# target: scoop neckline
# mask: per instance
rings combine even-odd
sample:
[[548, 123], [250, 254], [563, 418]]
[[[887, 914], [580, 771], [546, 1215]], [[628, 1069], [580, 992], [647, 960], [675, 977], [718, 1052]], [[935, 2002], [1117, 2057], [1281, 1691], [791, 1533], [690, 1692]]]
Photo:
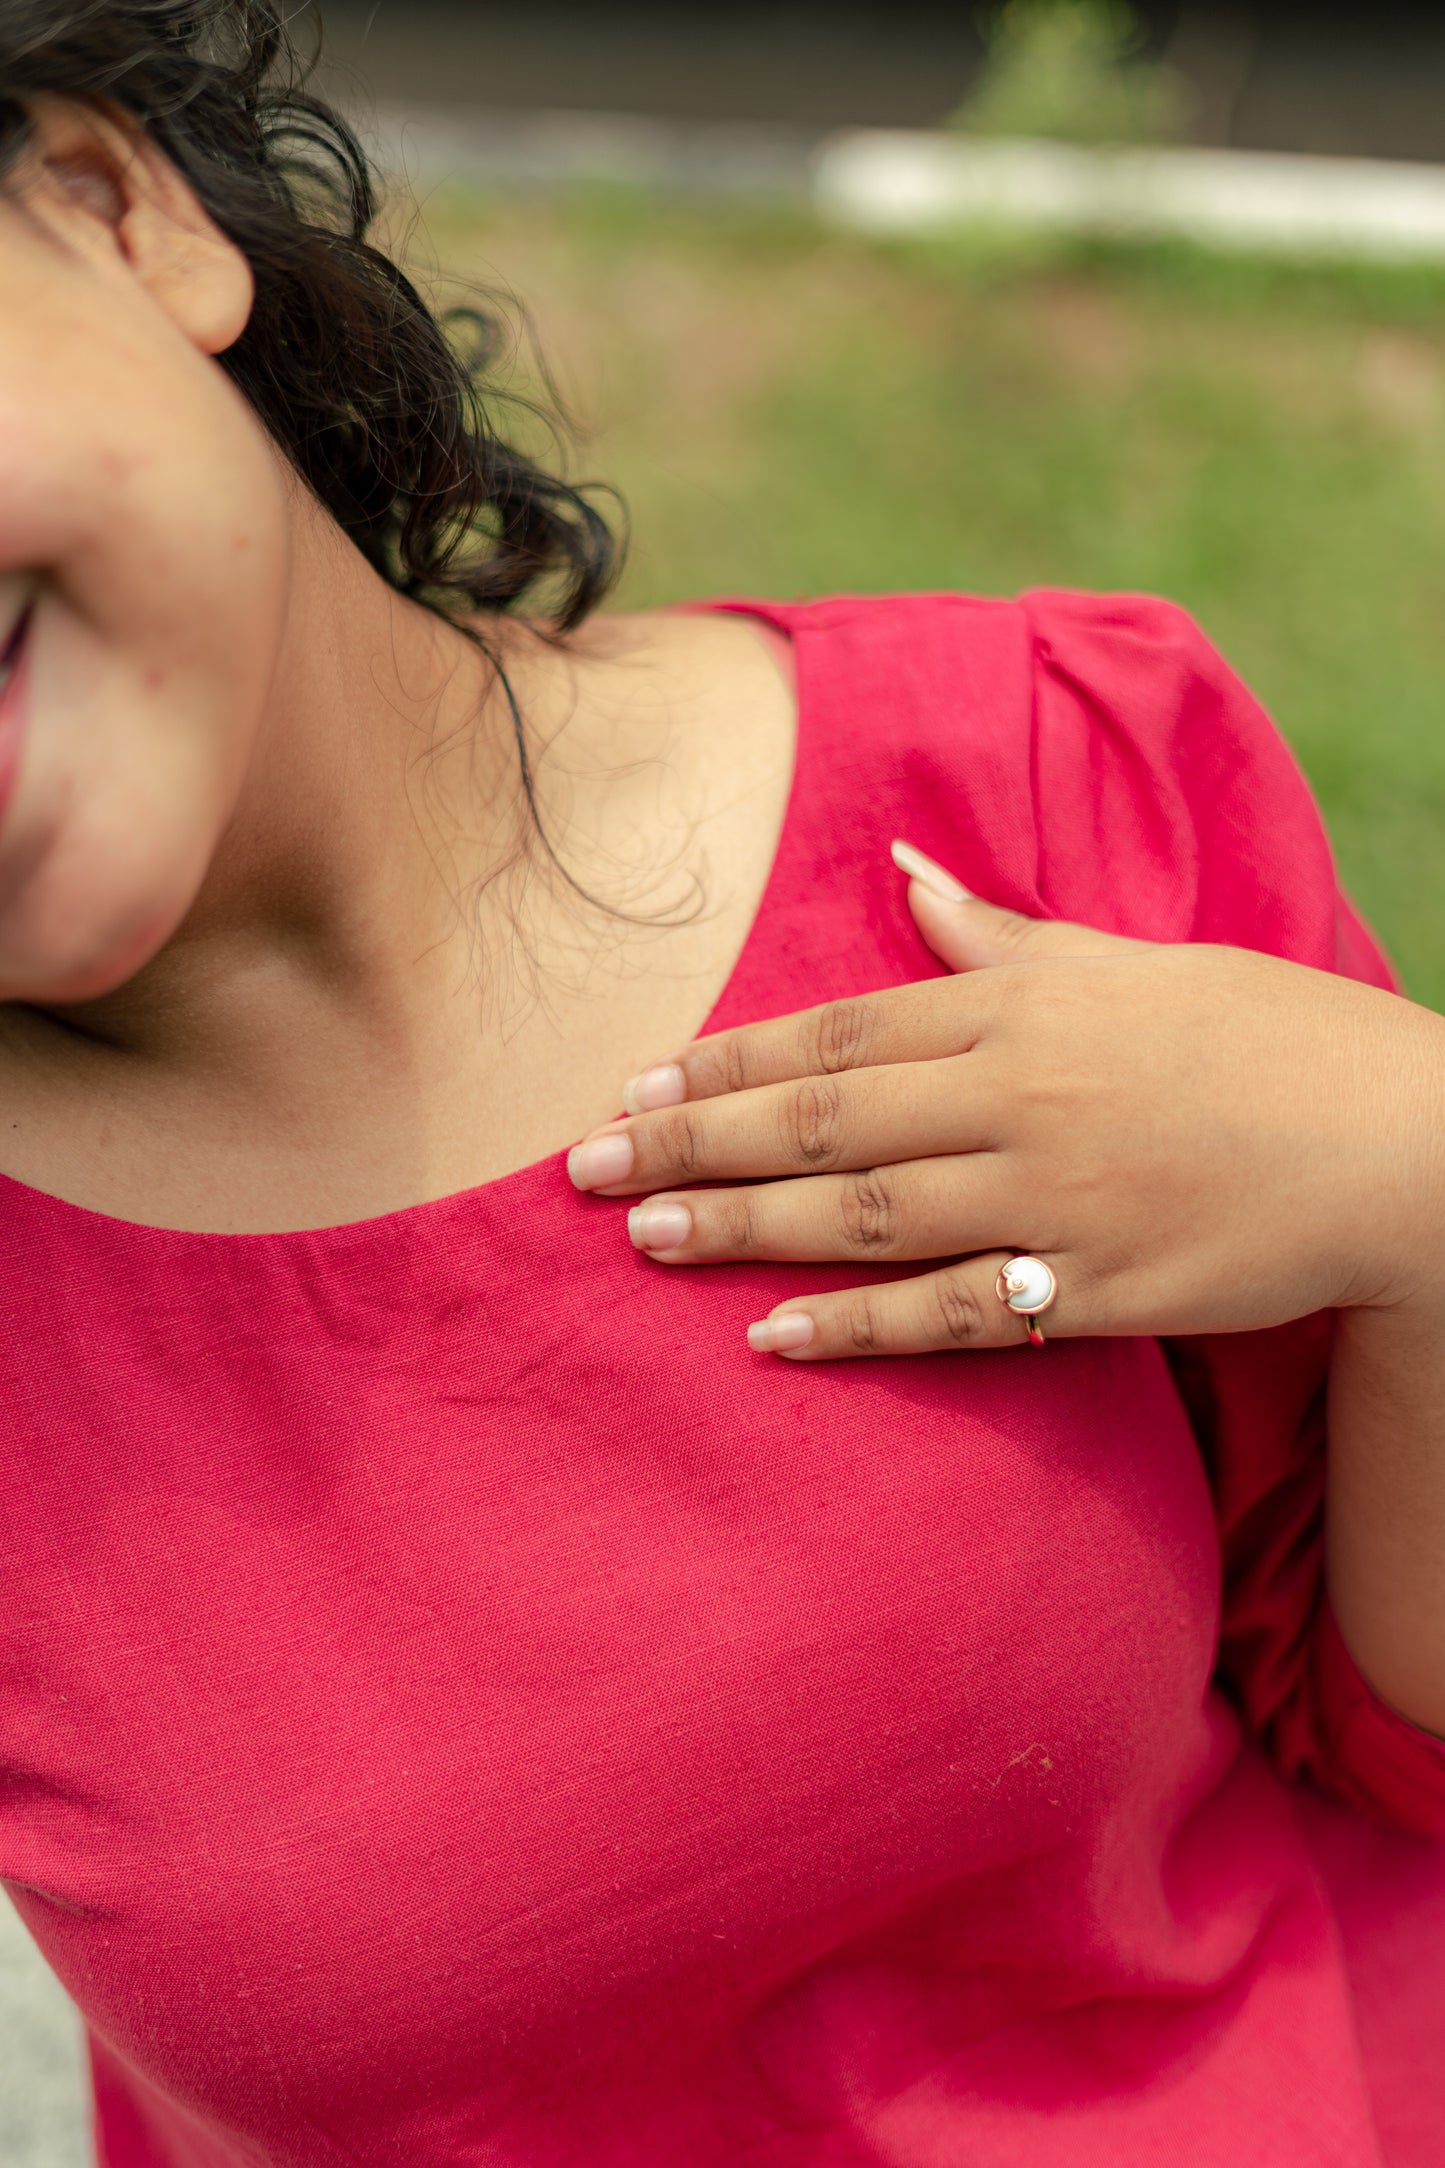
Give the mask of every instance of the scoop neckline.
[[[35, 1206], [154, 1242], [235, 1245], [299, 1244], [360, 1239], [368, 1233], [400, 1232], [426, 1216], [444, 1217], [497, 1198], [504, 1190], [558, 1169], [571, 1145], [566, 1145], [486, 1181], [381, 1213], [312, 1227], [272, 1230], [185, 1229], [132, 1220], [46, 1192], [0, 1170], [0, 1196], [11, 1192]], [[795, 727], [793, 767], [774, 850], [758, 904], [720, 990], [689, 1044], [710, 1034], [719, 1014], [735, 1003], [739, 988], [746, 982], [794, 852], [806, 758], [813, 737], [810, 702], [806, 695], [799, 616], [795, 605], [729, 598], [670, 606], [678, 614], [729, 614], [754, 617], [785, 633], [792, 647]]]

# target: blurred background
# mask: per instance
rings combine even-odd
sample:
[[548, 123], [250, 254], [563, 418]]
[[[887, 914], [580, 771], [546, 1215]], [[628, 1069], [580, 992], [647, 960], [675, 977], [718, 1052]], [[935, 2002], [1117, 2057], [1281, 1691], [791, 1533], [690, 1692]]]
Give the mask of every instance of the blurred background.
[[[527, 396], [550, 374], [576, 422], [571, 471], [617, 485], [630, 509], [633, 542], [622, 602], [634, 607], [699, 595], [958, 588], [1004, 594], [1035, 583], [1155, 590], [1184, 602], [1267, 701], [1324, 803], [1347, 882], [1390, 945], [1415, 996], [1445, 1009], [1445, 9], [1282, 0], [1015, 0], [991, 14], [901, 0], [730, 0], [726, 9], [617, 1], [329, 0], [318, 72], [391, 174], [385, 234], [441, 301], [495, 295], [512, 329], [498, 358], [498, 387]], [[1298, 159], [1398, 161], [1429, 212], [1414, 242], [1259, 248], [977, 217], [876, 234], [819, 201], [818, 163], [844, 132], [883, 128], [954, 146], [1041, 138], [1107, 161], [1124, 145], [1229, 152], [1247, 203], [1277, 187], [1305, 204], [1334, 177], [1366, 196], [1370, 173]], [[8, 2168], [84, 2168], [89, 2152], [75, 2019], [8, 1907], [0, 1904], [0, 2161]]]
[[614, 481], [631, 507], [634, 546], [623, 601], [637, 605], [690, 595], [1060, 584], [1158, 590], [1187, 604], [1268, 702], [1324, 799], [1346, 875], [1421, 998], [1445, 1003], [1445, 261], [1321, 260], [1000, 231], [874, 238], [820, 219], [807, 194], [808, 161], [835, 130], [872, 127], [1195, 143], [1249, 150], [1445, 163], [1445, 8], [1262, 0], [1019, 0], [995, 13], [908, 0], [731, 0], [726, 9], [619, 0], [604, 8], [554, 0], [329, 0], [320, 68], [401, 183], [394, 225], [426, 278], [460, 277], [518, 294], [581, 434], [573, 470]]
[[[359, 79], [379, 98], [443, 107], [637, 112], [703, 120], [749, 119], [823, 129], [848, 124], [936, 127], [977, 82], [988, 47], [989, 9], [925, 0], [728, 0], [726, 7], [677, 4], [677, 0], [527, 0], [321, 0], [330, 65]], [[1149, 54], [1175, 67], [1191, 90], [1190, 138], [1232, 146], [1432, 159], [1445, 156], [1445, 10], [1391, 0], [1136, 0], [1132, 11]]]

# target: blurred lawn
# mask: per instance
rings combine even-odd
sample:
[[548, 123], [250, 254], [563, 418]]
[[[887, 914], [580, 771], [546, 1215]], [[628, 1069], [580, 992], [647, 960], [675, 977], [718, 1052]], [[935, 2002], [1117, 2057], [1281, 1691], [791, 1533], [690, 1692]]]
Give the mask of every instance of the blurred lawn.
[[1186, 604], [1266, 701], [1297, 750], [1326, 808], [1346, 881], [1392, 949], [1415, 996], [1445, 1009], [1445, 272], [1316, 272], [1162, 252], [953, 243], [900, 248], [827, 233], [785, 213], [738, 214], [595, 193], [572, 198], [491, 203], [443, 194], [426, 204], [424, 255], [458, 276], [519, 293], [586, 437], [576, 471], [616, 482], [631, 506], [634, 540], [624, 599], [633, 606], [716, 592], [773, 595], [938, 587], [1004, 593], [1036, 583], [1160, 591]]

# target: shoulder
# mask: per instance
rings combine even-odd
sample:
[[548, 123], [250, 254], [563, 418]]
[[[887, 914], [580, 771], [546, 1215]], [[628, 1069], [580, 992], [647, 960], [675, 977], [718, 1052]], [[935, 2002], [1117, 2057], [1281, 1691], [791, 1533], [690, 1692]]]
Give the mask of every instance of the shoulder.
[[793, 604], [726, 604], [722, 609], [755, 611], [788, 634], [811, 681], [851, 689], [851, 708], [884, 724], [982, 736], [997, 732], [1018, 749], [1045, 711], [1056, 734], [1070, 702], [1080, 730], [1119, 743], [1126, 737], [1185, 776], [1200, 768], [1216, 778], [1234, 762], [1273, 762], [1297, 784], [1298, 770], [1269, 718], [1188, 611], [1153, 595], [1037, 589], [1009, 599], [940, 592], [862, 597], [840, 596]]
[[791, 643], [780, 627], [711, 605], [599, 615], [565, 640], [567, 729], [597, 739], [592, 749], [608, 764], [660, 756], [685, 757], [692, 739], [711, 749], [720, 723], [727, 722], [732, 738], [782, 739], [790, 756], [793, 721]]
[[1132, 732], [1172, 744], [1174, 758], [1219, 751], [1220, 744], [1265, 738], [1284, 750], [1271, 722], [1189, 612], [1173, 601], [1148, 594], [1035, 589], [1007, 599], [947, 593], [829, 598], [807, 604], [769, 607], [791, 632], [888, 673], [885, 682], [947, 687], [956, 712], [959, 692], [971, 688], [987, 694], [994, 710], [1012, 700], [1012, 728], [1032, 713], [1041, 694], [1056, 686], [1080, 700], [1082, 715], [1104, 729], [1121, 723]]
[[1183, 787], [1196, 788], [1206, 779], [1211, 792], [1227, 784], [1231, 774], [1271, 769], [1292, 794], [1303, 784], [1297, 764], [1265, 709], [1186, 609], [1166, 599], [1140, 594], [1095, 594], [1043, 589], [1022, 595], [1018, 604], [1028, 629], [1035, 701], [1077, 710], [1081, 722], [1104, 735], [1126, 738], [1155, 760], [1165, 762]]
[[773, 608], [798, 644], [801, 700], [822, 689], [831, 731], [896, 778], [911, 818], [926, 825], [940, 857], [982, 893], [1030, 913], [1069, 918], [1149, 939], [1233, 942], [1328, 966], [1335, 956], [1339, 911], [1332, 857], [1312, 795], [1295, 758], [1263, 706], [1185, 608], [1158, 596], [1037, 589], [1008, 600], [949, 594], [835, 598]]
[[1326, 964], [1332, 956], [1336, 887], [1333, 862], [1316, 803], [1295, 757], [1267, 710], [1185, 609], [1157, 597], [1040, 590], [1020, 598], [1030, 634], [1034, 790], [1045, 844], [1044, 885], [1057, 912], [1146, 937], [1234, 942]]

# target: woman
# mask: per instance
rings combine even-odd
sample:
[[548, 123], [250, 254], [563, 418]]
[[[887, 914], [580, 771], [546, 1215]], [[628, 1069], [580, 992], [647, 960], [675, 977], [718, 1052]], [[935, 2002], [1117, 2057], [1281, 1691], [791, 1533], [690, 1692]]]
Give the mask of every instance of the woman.
[[[0, 1873], [88, 2021], [107, 2168], [262, 2163], [1368, 2163], [1436, 2160], [1445, 1775], [1441, 1560], [1441, 1025], [1400, 1000], [1334, 883], [1308, 794], [1258, 709], [1178, 611], [1137, 600], [920, 598], [594, 619], [613, 553], [595, 512], [483, 429], [467, 377], [405, 281], [365, 246], [365, 171], [327, 113], [270, 89], [285, 58], [267, 0], [11, 0], [0, 26], [0, 942], [5, 1458]], [[1013, 910], [1106, 928], [1042, 927], [959, 897], [938, 859]], [[1319, 1532], [1326, 1374], [1331, 1398], [1329, 1602]], [[909, 918], [886, 850], [906, 836]]]

